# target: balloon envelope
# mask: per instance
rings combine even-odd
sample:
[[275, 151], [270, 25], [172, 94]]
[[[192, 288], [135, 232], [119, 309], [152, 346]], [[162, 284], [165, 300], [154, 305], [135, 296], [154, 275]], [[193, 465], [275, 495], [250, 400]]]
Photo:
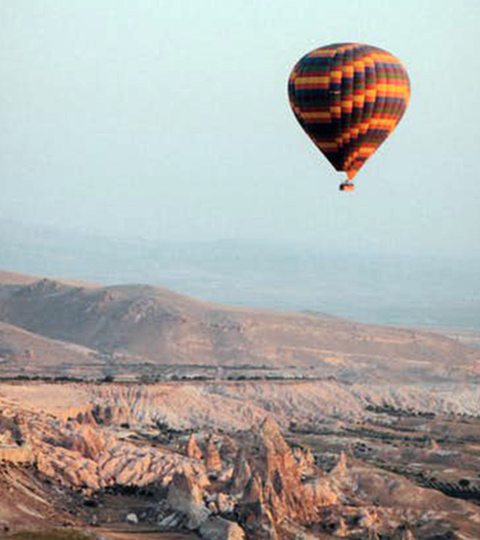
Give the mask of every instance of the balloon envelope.
[[410, 96], [410, 84], [407, 72], [398, 59], [386, 51], [376, 47], [358, 43], [341, 43], [318, 48], [301, 58], [291, 73], [288, 86], [290, 103], [297, 120], [317, 147], [337, 170], [346, 172], [348, 179], [352, 179], [363, 165], [395, 128], [406, 110]]

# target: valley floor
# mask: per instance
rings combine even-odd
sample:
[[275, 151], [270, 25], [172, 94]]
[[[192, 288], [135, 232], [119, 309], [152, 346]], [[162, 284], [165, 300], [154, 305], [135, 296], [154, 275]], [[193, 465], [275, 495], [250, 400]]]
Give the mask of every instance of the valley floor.
[[401, 539], [405, 538], [474, 540], [480, 538], [480, 386], [472, 384], [388, 385], [347, 384], [335, 381], [285, 382], [256, 382], [240, 381], [155, 384], [0, 383], [0, 522], [5, 538], [15, 538], [15, 532], [71, 527], [114, 540], [146, 539], [241, 538], [244, 530], [249, 538], [370, 538]]

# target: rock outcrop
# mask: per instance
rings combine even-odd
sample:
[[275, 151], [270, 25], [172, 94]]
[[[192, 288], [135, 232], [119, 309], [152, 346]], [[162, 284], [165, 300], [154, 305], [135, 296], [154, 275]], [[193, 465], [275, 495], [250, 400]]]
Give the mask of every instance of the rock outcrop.
[[203, 492], [201, 487], [190, 474], [183, 473], [175, 473], [168, 490], [167, 502], [172, 511], [180, 513], [186, 516], [187, 520], [186, 526], [190, 529], [198, 529], [208, 517], [209, 513], [203, 501]]
[[198, 460], [202, 460], [203, 456], [202, 452], [197, 442], [196, 436], [192, 433], [189, 439], [186, 450], [187, 456], [192, 459]]
[[[255, 436], [251, 446], [257, 449], [257, 453], [250, 458], [251, 466], [241, 453], [237, 457], [230, 487], [233, 491], [240, 491], [244, 485], [242, 498], [240, 502], [240, 515], [247, 530], [260, 538], [275, 539], [277, 534], [276, 527], [286, 520], [295, 520], [301, 523], [315, 519], [319, 505], [335, 503], [337, 498], [319, 480], [315, 483], [304, 483], [301, 478], [307, 467], [313, 468], [312, 455], [297, 449], [295, 455], [281, 434], [279, 427], [272, 416], [268, 416]], [[245, 486], [245, 479], [251, 467], [251, 475]]]
[[201, 526], [199, 531], [202, 537], [206, 540], [244, 540], [245, 534], [242, 528], [238, 524], [220, 517], [213, 517], [206, 520]]
[[0, 463], [2, 462], [14, 464], [18, 464], [22, 465], [35, 463], [36, 459], [35, 453], [30, 445], [18, 446], [17, 445], [7, 446], [0, 445]]
[[310, 448], [307, 447], [304, 451], [301, 447], [296, 447], [293, 453], [299, 469], [299, 473], [303, 476], [309, 476], [314, 474], [314, 457]]
[[242, 494], [248, 484], [252, 474], [251, 468], [246, 456], [246, 451], [244, 448], [240, 448], [237, 453], [235, 458], [234, 467], [231, 479], [229, 483], [229, 490], [233, 493]]
[[345, 452], [341, 451], [339, 459], [332, 472], [335, 475], [343, 475], [347, 472], [348, 468], [347, 459]]
[[219, 451], [212, 438], [210, 438], [207, 444], [205, 455], [205, 463], [206, 467], [209, 472], [219, 472], [222, 468], [222, 463]]

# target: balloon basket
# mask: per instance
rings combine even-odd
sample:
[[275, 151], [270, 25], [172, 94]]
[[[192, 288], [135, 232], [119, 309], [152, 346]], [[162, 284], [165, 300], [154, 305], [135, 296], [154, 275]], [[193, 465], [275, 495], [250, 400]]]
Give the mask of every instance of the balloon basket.
[[343, 182], [345, 183], [340, 184], [339, 189], [340, 191], [349, 192], [354, 192], [355, 190], [355, 186], [353, 183], [347, 182]]

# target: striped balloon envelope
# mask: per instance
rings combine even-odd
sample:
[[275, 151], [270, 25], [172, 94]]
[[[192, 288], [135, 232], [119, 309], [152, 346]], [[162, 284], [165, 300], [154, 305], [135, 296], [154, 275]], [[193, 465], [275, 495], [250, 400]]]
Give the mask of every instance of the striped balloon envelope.
[[318, 48], [304, 56], [295, 66], [290, 76], [288, 85], [290, 104], [299, 123], [317, 147], [327, 158], [336, 170], [347, 172], [347, 181], [341, 184], [340, 190], [350, 191], [354, 190], [352, 180], [363, 165], [395, 128], [406, 110], [410, 96], [410, 84], [408, 74], [398, 59], [386, 51], [370, 45], [353, 43], [341, 43]]

